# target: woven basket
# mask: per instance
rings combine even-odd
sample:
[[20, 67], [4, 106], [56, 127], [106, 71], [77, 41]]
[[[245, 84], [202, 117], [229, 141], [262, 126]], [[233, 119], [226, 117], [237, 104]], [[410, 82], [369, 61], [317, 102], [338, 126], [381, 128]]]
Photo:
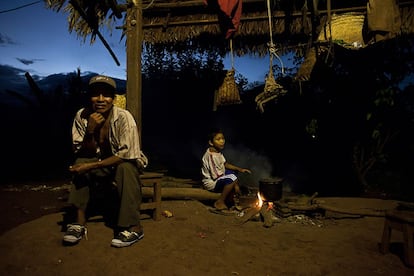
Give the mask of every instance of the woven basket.
[[113, 103], [114, 105], [121, 108], [126, 109], [126, 97], [123, 93], [122, 95], [120, 94], [115, 94], [115, 99], [114, 97]]
[[216, 100], [216, 106], [224, 105], [239, 104], [241, 103], [241, 101], [238, 88], [234, 77], [235, 73], [235, 69], [232, 69], [227, 71], [226, 75], [222, 84], [217, 91]]
[[364, 46], [363, 32], [363, 28], [365, 20], [365, 15], [361, 13], [346, 13], [338, 15], [333, 15], [331, 19], [331, 30], [329, 30], [329, 24], [327, 24], [321, 31], [318, 38], [319, 41], [326, 41], [330, 39], [330, 38], [334, 41], [343, 41], [344, 44], [350, 44], [357, 43], [360, 45]]

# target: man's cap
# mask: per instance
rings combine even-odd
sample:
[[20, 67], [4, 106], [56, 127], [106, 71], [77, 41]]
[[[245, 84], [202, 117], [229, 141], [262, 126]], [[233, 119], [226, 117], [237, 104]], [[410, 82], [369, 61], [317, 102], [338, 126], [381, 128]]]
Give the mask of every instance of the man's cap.
[[92, 85], [101, 83], [104, 84], [108, 85], [115, 90], [116, 90], [116, 85], [115, 81], [111, 78], [107, 76], [102, 75], [99, 75], [92, 77], [89, 82], [89, 86], [91, 87]]

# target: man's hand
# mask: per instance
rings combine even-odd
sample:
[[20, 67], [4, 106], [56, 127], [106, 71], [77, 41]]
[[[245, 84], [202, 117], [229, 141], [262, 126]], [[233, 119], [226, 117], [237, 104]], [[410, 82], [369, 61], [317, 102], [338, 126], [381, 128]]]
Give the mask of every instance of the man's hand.
[[80, 164], [75, 164], [71, 166], [69, 166], [69, 171], [74, 174], [81, 174], [85, 173], [93, 168], [93, 163], [78, 163]]
[[94, 133], [96, 129], [102, 125], [105, 121], [105, 118], [99, 113], [95, 112], [91, 114], [90, 115], [88, 121], [87, 132], [90, 133]]

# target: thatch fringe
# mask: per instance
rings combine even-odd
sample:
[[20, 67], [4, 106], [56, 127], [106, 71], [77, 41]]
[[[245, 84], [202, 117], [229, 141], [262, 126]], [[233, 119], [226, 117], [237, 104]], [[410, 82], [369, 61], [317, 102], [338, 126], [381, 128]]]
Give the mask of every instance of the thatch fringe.
[[[151, 44], [158, 43], [165, 44], [195, 38], [203, 34], [208, 34], [224, 38], [224, 34], [222, 34], [218, 22], [217, 15], [189, 15], [185, 16], [170, 17], [167, 23], [163, 17], [144, 18], [143, 26], [144, 32], [144, 41]], [[269, 37], [269, 24], [265, 13], [254, 13], [243, 15], [247, 18], [258, 18], [261, 20], [241, 20], [240, 25], [235, 37], [246, 36], [250, 37], [255, 36], [264, 36]], [[284, 19], [273, 19], [273, 24], [272, 29], [276, 35], [285, 33], [296, 34], [303, 34], [303, 30], [310, 30], [311, 24], [309, 17], [304, 23], [300, 17], [293, 19], [287, 30]], [[274, 14], [275, 18], [279, 18], [285, 14], [280, 12]]]
[[[228, 46], [224, 38], [224, 34], [220, 28], [217, 15], [211, 10], [201, 8], [203, 1], [157, 1], [151, 6], [152, 1], [144, 1], [143, 20], [143, 35], [144, 43], [164, 45], [168, 48], [178, 43], [183, 43], [189, 40], [201, 40], [193, 44], [197, 47], [203, 46], [209, 49], [213, 47], [221, 50], [225, 49], [229, 52]], [[239, 28], [234, 39], [234, 51], [235, 55], [255, 54], [264, 55], [268, 54], [269, 30], [267, 13], [265, 9], [265, 1], [263, 1], [263, 7], [259, 8], [258, 3], [252, 3], [243, 10]], [[310, 13], [302, 14], [298, 11], [288, 15], [283, 11], [273, 10], [272, 15], [274, 43], [282, 53], [288, 48], [306, 43], [309, 39], [311, 28]], [[47, 0], [46, 5], [53, 10], [68, 13], [68, 24], [69, 32], [75, 31], [84, 42], [90, 36], [90, 44], [94, 43], [96, 39], [96, 31], [84, 20], [76, 9], [66, 0]], [[111, 32], [115, 24], [119, 24], [108, 3], [113, 1], [98, 1], [76, 0], [88, 16], [88, 20], [94, 24], [94, 28], [100, 29], [104, 28]], [[414, 1], [404, 1], [399, 5], [402, 24], [401, 30], [402, 34], [409, 34], [414, 32]], [[332, 13], [342, 14], [352, 11], [366, 12], [366, 7], [350, 7], [338, 9], [332, 9]], [[327, 11], [320, 11], [320, 23], [326, 22]], [[174, 6], [174, 9], [162, 8], [161, 5]], [[343, 20], [344, 24], [350, 23]], [[245, 1], [249, 2], [260, 2], [258, 1]], [[304, 47], [298, 47], [299, 51]]]

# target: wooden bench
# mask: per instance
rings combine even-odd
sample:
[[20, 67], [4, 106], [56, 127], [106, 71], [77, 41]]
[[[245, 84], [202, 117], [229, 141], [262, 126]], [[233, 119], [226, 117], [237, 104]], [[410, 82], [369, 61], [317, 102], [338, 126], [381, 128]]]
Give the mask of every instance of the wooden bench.
[[403, 232], [404, 254], [404, 263], [408, 266], [414, 267], [414, 211], [402, 210], [391, 210], [386, 212], [384, 226], [380, 251], [384, 254], [389, 252], [390, 241], [391, 237], [392, 229]]
[[[152, 191], [149, 202], [142, 202], [139, 210], [152, 210], [152, 218], [157, 221], [161, 219], [161, 203], [162, 199], [161, 186], [161, 181], [164, 175], [164, 174], [160, 173], [150, 172], [144, 172], [140, 177], [143, 190], [147, 187], [152, 188]], [[145, 193], [143, 193], [144, 198]]]

